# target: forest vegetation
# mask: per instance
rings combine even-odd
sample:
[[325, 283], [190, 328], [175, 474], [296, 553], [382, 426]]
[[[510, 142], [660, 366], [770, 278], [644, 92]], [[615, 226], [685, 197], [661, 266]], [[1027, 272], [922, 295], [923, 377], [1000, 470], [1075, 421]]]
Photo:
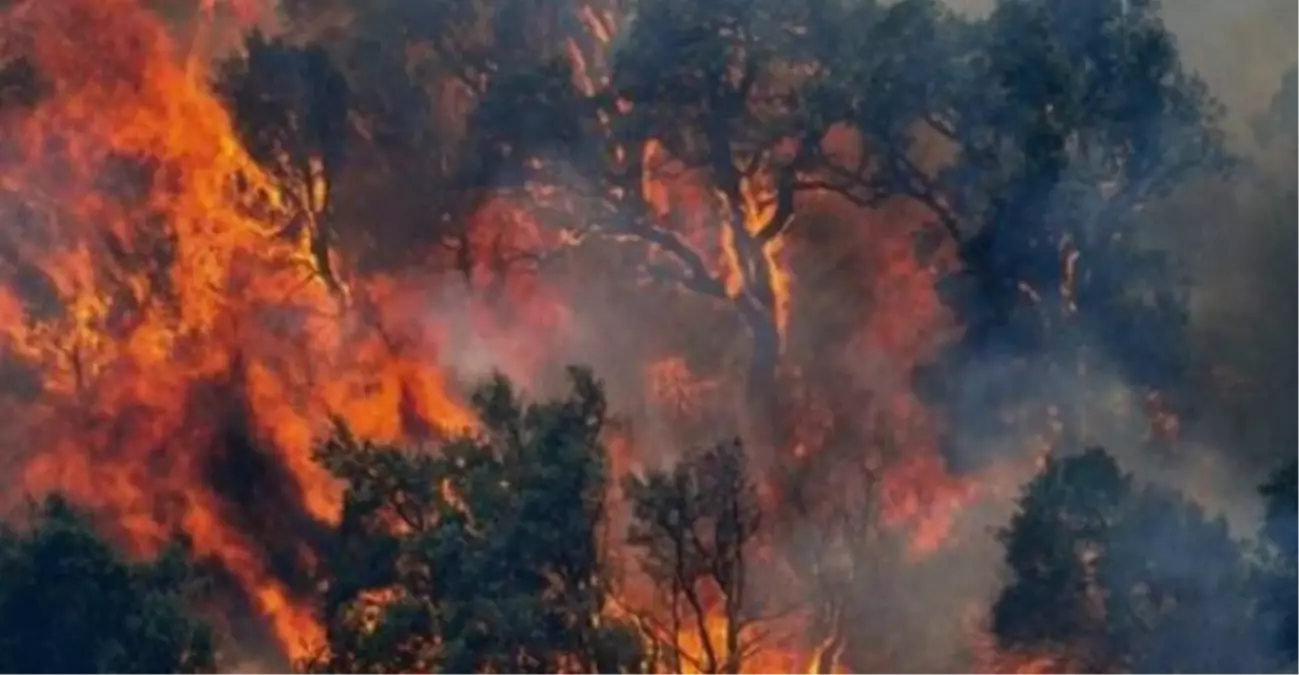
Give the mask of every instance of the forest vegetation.
[[[976, 14], [931, 0], [285, 0], [260, 24], [247, 3], [27, 0], [0, 5], [0, 347], [10, 494], [0, 535], [0, 672], [203, 672], [290, 667], [298, 672], [1290, 672], [1296, 668], [1299, 504], [1296, 471], [1296, 70], [1292, 65], [1241, 140], [1228, 133], [1227, 111], [1183, 57], [1156, 0], [999, 0]], [[219, 25], [238, 32], [237, 46], [213, 58], [199, 47]]]

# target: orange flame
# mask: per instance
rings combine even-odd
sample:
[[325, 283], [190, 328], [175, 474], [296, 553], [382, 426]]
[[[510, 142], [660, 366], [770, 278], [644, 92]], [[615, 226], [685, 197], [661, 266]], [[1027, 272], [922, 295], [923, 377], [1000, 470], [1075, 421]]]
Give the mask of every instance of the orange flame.
[[[285, 473], [279, 489], [311, 522], [327, 526], [338, 519], [340, 488], [312, 459], [312, 448], [337, 416], [359, 436], [384, 441], [426, 437], [476, 425], [454, 389], [445, 354], [467, 344], [490, 344], [494, 364], [525, 375], [542, 369], [548, 353], [538, 339], [511, 340], [504, 326], [525, 327], [527, 336], [563, 331], [568, 315], [561, 297], [531, 276], [505, 275], [496, 265], [516, 252], [560, 245], [517, 205], [497, 198], [476, 214], [469, 232], [478, 258], [469, 280], [506, 296], [512, 316], [505, 318], [490, 303], [467, 302], [455, 309], [464, 327], [438, 316], [429, 299], [446, 282], [435, 274], [409, 271], [360, 277], [339, 254], [331, 263], [346, 283], [349, 302], [340, 301], [322, 282], [307, 240], [281, 235], [289, 214], [285, 190], [250, 159], [233, 134], [227, 112], [158, 20], [134, 0], [26, 0], [3, 14], [2, 57], [26, 56], [48, 85], [33, 110], [1, 110], [0, 203], [14, 226], [0, 234], [0, 346], [11, 367], [35, 380], [31, 391], [0, 392], [0, 401], [17, 425], [23, 485], [29, 491], [65, 490], [104, 516], [134, 552], [149, 553], [176, 527], [190, 534], [198, 554], [219, 561], [239, 583], [291, 658], [319, 646], [324, 633], [304, 592], [271, 572], [264, 541], [239, 522], [238, 507], [211, 479], [235, 425]], [[873, 305], [846, 348], [855, 364], [884, 354], [889, 372], [872, 375], [889, 395], [881, 407], [905, 451], [884, 468], [885, 521], [914, 529], [913, 550], [920, 555], [942, 546], [960, 509], [979, 493], [975, 485], [948, 477], [937, 454], [933, 422], [905, 384], [912, 368], [932, 354], [931, 332], [945, 321], [934, 288], [935, 272], [916, 261], [906, 235], [883, 236], [871, 228]], [[782, 236], [759, 238], [777, 216], [775, 188], [761, 171], [742, 181], [737, 205], [713, 193], [700, 177], [670, 170], [673, 159], [663, 144], [649, 140], [640, 151], [645, 170], [643, 194], [656, 225], [680, 237], [704, 261], [721, 298], [756, 303], [769, 312], [783, 345], [791, 341], [791, 323], [806, 297], [795, 303], [794, 260], [801, 242]], [[641, 367], [656, 403], [698, 417], [702, 398], [719, 395], [717, 382], [691, 373], [684, 358], [672, 356]], [[744, 663], [744, 672], [790, 672], [825, 661], [822, 652], [833, 647], [774, 643]], [[602, 85], [598, 59], [569, 44], [579, 86], [590, 93]], [[814, 453], [832, 424], [808, 414], [792, 454]], [[601, 45], [611, 41], [615, 20], [588, 9], [583, 17]], [[612, 438], [619, 468], [639, 467], [630, 436]], [[683, 635], [683, 649], [697, 656], [704, 636]], [[885, 217], [912, 228], [917, 218], [896, 212]], [[719, 616], [709, 616], [705, 633], [723, 630]]]
[[410, 317], [427, 316], [414, 305], [426, 279], [377, 278], [356, 286], [356, 296], [378, 308], [373, 319], [344, 311], [321, 284], [314, 282], [307, 244], [275, 235], [284, 213], [275, 184], [245, 155], [234, 136], [226, 113], [203, 81], [190, 71], [158, 20], [131, 0], [45, 0], [17, 4], [4, 15], [5, 50], [27, 57], [49, 87], [33, 109], [6, 115], [8, 145], [0, 171], [7, 209], [20, 224], [3, 234], [0, 345], [13, 362], [38, 380], [36, 397], [7, 391], [5, 405], [16, 410], [27, 455], [22, 483], [29, 491], [63, 490], [108, 516], [134, 551], [148, 552], [175, 526], [190, 534], [197, 554], [219, 560], [246, 590], [290, 656], [300, 655], [323, 637], [310, 607], [269, 571], [263, 552], [232, 520], [231, 508], [207, 477], [232, 414], [245, 419], [250, 437], [287, 470], [289, 485], [307, 515], [326, 524], [338, 516], [338, 488], [311, 459], [311, 447], [334, 414], [366, 436], [389, 438], [474, 424], [447, 387], [436, 361], [439, 331]]

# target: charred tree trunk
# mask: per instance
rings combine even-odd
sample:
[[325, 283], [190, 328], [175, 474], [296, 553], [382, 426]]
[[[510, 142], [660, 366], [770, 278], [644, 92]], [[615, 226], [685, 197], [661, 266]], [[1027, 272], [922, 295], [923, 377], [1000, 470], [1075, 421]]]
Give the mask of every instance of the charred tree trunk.
[[746, 402], [750, 423], [751, 444], [757, 451], [766, 464], [777, 464], [779, 449], [785, 440], [778, 402], [778, 370], [781, 347], [780, 335], [773, 314], [742, 298], [737, 304], [750, 334], [752, 351], [749, 360], [745, 384]]

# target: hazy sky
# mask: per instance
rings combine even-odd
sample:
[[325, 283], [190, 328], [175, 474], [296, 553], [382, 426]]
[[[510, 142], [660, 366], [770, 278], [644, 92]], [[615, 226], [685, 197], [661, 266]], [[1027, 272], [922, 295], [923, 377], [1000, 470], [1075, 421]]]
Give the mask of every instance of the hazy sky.
[[[1184, 61], [1201, 74], [1216, 96], [1229, 108], [1231, 124], [1235, 127], [1267, 104], [1278, 87], [1282, 73], [1295, 62], [1298, 54], [1296, 36], [1299, 19], [1299, 3], [1294, 0], [1163, 0], [1162, 5], [1166, 23], [1178, 38]], [[947, 0], [951, 6], [974, 11], [986, 11], [995, 4], [995, 0]]]
[[1256, 112], [1268, 103], [1278, 87], [1282, 73], [1297, 60], [1296, 26], [1299, 21], [1299, 4], [1293, 0], [1165, 0], [1166, 23], [1178, 36], [1185, 60], [1201, 74], [1217, 96], [1226, 104], [1236, 120]]

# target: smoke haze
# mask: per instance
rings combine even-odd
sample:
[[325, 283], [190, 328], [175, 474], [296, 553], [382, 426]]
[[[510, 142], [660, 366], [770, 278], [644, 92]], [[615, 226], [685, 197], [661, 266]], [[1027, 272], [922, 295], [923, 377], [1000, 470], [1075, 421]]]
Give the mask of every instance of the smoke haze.
[[[1296, 261], [1295, 119], [1268, 119], [1285, 74], [1295, 68], [1297, 11], [1293, 0], [1166, 0], [1163, 12], [1185, 59], [1224, 105], [1231, 147], [1247, 161], [1231, 178], [1205, 179], [1147, 206], [1141, 217], [1146, 245], [1174, 256], [1167, 288], [1186, 280], [1191, 295], [1192, 413], [1180, 421], [1179, 455], [1147, 454], [1148, 419], [1132, 414], [1146, 403], [1113, 354], [1101, 354], [1084, 374], [1051, 371], [1052, 348], [1029, 356], [989, 353], [965, 370], [947, 420], [930, 415], [912, 390], [911, 371], [959, 336], [959, 321], [940, 301], [936, 282], [954, 264], [951, 250], [920, 252], [914, 238], [922, 218], [898, 202], [870, 211], [831, 199], [800, 204], [800, 228], [779, 254], [792, 273], [792, 312], [779, 375], [790, 387], [771, 394], [807, 413], [794, 421], [797, 438], [825, 453], [859, 454], [874, 472], [884, 445], [919, 448], [889, 474], [890, 507], [916, 537], [879, 544], [877, 564], [845, 591], [871, 610], [854, 629], [859, 650], [873, 654], [882, 670], [957, 672], [971, 663], [968, 639], [1003, 583], [1002, 550], [990, 532], [1007, 522], [1017, 488], [1036, 470], [1032, 455], [1045, 449], [1055, 420], [1030, 409], [1014, 438], [980, 425], [992, 415], [989, 392], [1014, 388], [1032, 400], [1056, 399], [1082, 413], [1085, 443], [1106, 446], [1140, 477], [1180, 488], [1229, 518], [1246, 537], [1260, 513], [1255, 487], [1278, 461], [1294, 456], [1299, 440], [1292, 412], [1299, 408]], [[490, 274], [436, 282], [414, 275], [382, 280], [407, 292], [384, 339], [407, 347], [401, 376], [436, 364], [461, 389], [501, 371], [535, 398], [561, 393], [566, 364], [587, 364], [606, 383], [613, 412], [628, 421], [636, 455], [619, 458], [630, 468], [665, 464], [687, 447], [750, 434], [765, 422], [746, 407], [743, 382], [752, 346], [743, 320], [719, 301], [639, 279], [628, 271], [645, 251], [613, 242], [592, 242], [545, 260], [524, 260], [520, 281]], [[311, 483], [295, 484], [293, 457], [255, 453], [256, 444], [306, 446], [312, 432], [301, 402], [270, 388], [261, 392], [296, 422], [286, 431], [240, 417], [262, 401], [240, 400], [217, 424], [220, 466], [203, 468], [227, 525], [252, 538], [253, 558], [294, 557], [269, 545], [293, 533], [310, 540], [316, 511], [302, 505]], [[276, 13], [244, 3], [218, 4], [225, 12], [206, 32], [177, 29], [196, 54], [226, 54], [248, 26], [276, 27]], [[405, 431], [412, 396], [407, 380], [365, 383], [329, 389], [328, 406], [361, 390], [400, 409], [400, 424], [356, 415], [391, 436]], [[330, 358], [300, 379], [382, 370], [372, 352], [339, 337], [321, 349]], [[1007, 460], [971, 477], [949, 476], [936, 449], [944, 425], [958, 433], [958, 454]], [[286, 350], [279, 333], [259, 324], [230, 338], [253, 359]], [[406, 234], [387, 217], [411, 205], [373, 196], [340, 210]], [[797, 553], [828, 551], [827, 535], [799, 525], [779, 533], [779, 544]], [[416, 233], [388, 242], [385, 254], [419, 257], [435, 234]], [[155, 2], [169, 21], [183, 28], [201, 23], [188, 3]], [[265, 573], [287, 586], [286, 596], [305, 591], [302, 571], [290, 566]], [[992, 0], [949, 0], [952, 6], [972, 13], [987, 12]], [[202, 372], [212, 379], [243, 366], [222, 363]], [[418, 185], [405, 198], [418, 203], [436, 189]], [[250, 324], [268, 323], [277, 309], [242, 317]], [[199, 399], [186, 414], [201, 418], [212, 411]], [[349, 177], [367, 181], [370, 167], [360, 163]], [[523, 225], [496, 225], [475, 214], [480, 230]], [[337, 331], [348, 335], [365, 327], [359, 321]], [[566, 216], [576, 223], [591, 215], [579, 209]], [[273, 508], [276, 517], [258, 520], [258, 509]], [[831, 225], [854, 224], [851, 235]]]
[[[1102, 361], [1083, 377], [1023, 379], [1024, 370], [991, 356], [965, 372], [954, 414], [961, 422], [987, 417], [985, 389], [1042, 387], [1039, 398], [1064, 391], [1088, 421], [1085, 441], [1110, 448], [1138, 476], [1181, 488], [1231, 519], [1245, 537], [1259, 514], [1255, 487], [1278, 460], [1293, 456], [1296, 446], [1295, 424], [1287, 411], [1296, 410], [1296, 284], [1293, 119], [1288, 138], [1277, 126], [1260, 138], [1255, 122], [1268, 111], [1287, 71], [1296, 64], [1296, 4], [1285, 0], [1238, 2], [1188, 0], [1163, 3], [1163, 14], [1189, 67], [1199, 73], [1225, 108], [1230, 143], [1253, 167], [1230, 181], [1212, 180], [1149, 206], [1147, 244], [1173, 254], [1192, 294], [1193, 360], [1203, 367], [1195, 393], [1197, 416], [1182, 420], [1183, 454], [1173, 458], [1144, 455], [1145, 420], [1111, 412], [1141, 408], [1141, 396], [1118, 369]], [[655, 464], [673, 458], [683, 444], [702, 442], [704, 432], [722, 436], [744, 431], [740, 412], [725, 404], [714, 410], [672, 410], [647, 390], [656, 376], [670, 377], [674, 354], [685, 354], [681, 366], [711, 390], [710, 401], [736, 400], [741, 393], [724, 389], [742, 368], [743, 327], [700, 303], [698, 310], [683, 307], [697, 301], [619, 280], [617, 246], [594, 250], [573, 268], [541, 277], [565, 299], [555, 334], [486, 338], [467, 328], [445, 356], [447, 365], [470, 381], [496, 368], [528, 382], [530, 391], [544, 396], [558, 380], [559, 366], [570, 361], [588, 364], [607, 382], [614, 409], [632, 418], [642, 460]], [[1001, 552], [989, 532], [1007, 521], [1015, 486], [1031, 476], [1032, 464], [996, 475], [995, 498], [976, 500], [955, 520], [950, 551], [919, 563], [881, 564], [878, 577], [862, 583], [855, 591], [880, 597], [875, 618], [858, 633], [889, 635], [890, 667], [905, 670], [959, 670], [969, 659], [963, 636], [971, 630], [971, 607], [988, 607], [1002, 583]], [[870, 244], [818, 246], [814, 232], [793, 246], [792, 261], [810, 260], [796, 275], [800, 296], [789, 349], [826, 358], [844, 379], [841, 392], [867, 414], [870, 396], [885, 398], [907, 390], [906, 376], [893, 363], [899, 344], [929, 354], [950, 326], [940, 315], [918, 318], [889, 346], [847, 339], [842, 335], [871, 315], [873, 293], [880, 311], [916, 315], [915, 292], [898, 295], [906, 307], [889, 307], [885, 285], [853, 286], [845, 268], [879, 282], [884, 259], [871, 259]], [[979, 437], [976, 427], [965, 425], [963, 443], [979, 454], [1014, 455], [1035, 449], [1033, 438]], [[518, 366], [518, 354], [536, 353], [539, 341], [547, 344], [550, 374], [539, 377], [532, 365]], [[429, 312], [438, 317], [464, 315], [464, 303], [453, 298], [430, 304]], [[991, 2], [951, 0], [953, 7], [974, 13], [987, 12]], [[671, 314], [685, 323], [667, 324], [658, 309], [669, 302], [680, 308]], [[817, 352], [827, 343], [848, 348], [831, 355]], [[702, 427], [690, 419], [732, 420]], [[811, 541], [815, 536], [790, 533], [789, 541]], [[573, 277], [602, 279], [600, 284], [573, 283]], [[1046, 372], [1047, 353], [1040, 368], [1031, 364], [1027, 372]]]

